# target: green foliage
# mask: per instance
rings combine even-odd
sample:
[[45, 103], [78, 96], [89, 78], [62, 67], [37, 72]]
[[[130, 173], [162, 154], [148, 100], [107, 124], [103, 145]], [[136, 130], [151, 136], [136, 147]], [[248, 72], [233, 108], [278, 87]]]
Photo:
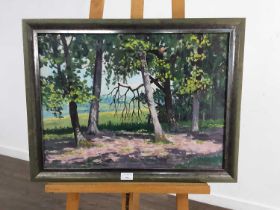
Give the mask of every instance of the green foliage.
[[128, 78], [130, 78], [138, 74], [140, 69], [141, 65], [139, 58], [139, 52], [147, 52], [153, 48], [153, 44], [148, 40], [147, 41], [147, 36], [141, 35], [135, 35], [119, 34], [114, 40], [111, 47], [108, 49], [104, 55], [105, 65], [107, 75], [106, 79], [108, 87], [111, 84], [115, 85], [119, 82], [126, 83]]
[[81, 103], [90, 102], [92, 99], [91, 88], [87, 84], [87, 77], [89, 76], [84, 68], [87, 63], [92, 63], [88, 57], [88, 55], [93, 57], [92, 52], [86, 46], [84, 41], [85, 37], [84, 35], [79, 35], [73, 36], [71, 35], [39, 34], [39, 61], [41, 69], [41, 76], [42, 98], [42, 103], [48, 111], [50, 111], [57, 117], [61, 117], [61, 113], [63, 106], [71, 101], [75, 101], [77, 103]]
[[122, 46], [124, 49], [133, 53], [143, 52], [147, 52], [147, 51], [152, 49], [153, 47], [153, 45], [148, 41], [140, 38], [138, 40], [136, 36], [131, 36], [126, 39], [124, 39]]
[[166, 60], [162, 59], [160, 59], [156, 56], [154, 56], [153, 63], [151, 65], [154, 70], [154, 74], [155, 78], [159, 79], [161, 82], [165, 82], [168, 79], [174, 79], [171, 68], [171, 64]]
[[[183, 40], [180, 44], [181, 50], [185, 50], [184, 56], [186, 57], [187, 64], [185, 64], [183, 68], [180, 68], [181, 70], [180, 76], [177, 77], [175, 81], [177, 88], [178, 93], [182, 95], [186, 94], [190, 94], [204, 92], [211, 88], [212, 83], [211, 79], [203, 67], [203, 63], [206, 61], [207, 57], [205, 52], [211, 45], [208, 35], [194, 34], [190, 34], [192, 35], [185, 36]], [[176, 65], [183, 64], [183, 62]]]
[[211, 79], [210, 78], [203, 70], [196, 67], [194, 67], [191, 73], [191, 76], [187, 79], [187, 83], [185, 89], [182, 87], [180, 91], [182, 91], [179, 93], [184, 94], [182, 93], [186, 92], [190, 94], [201, 91], [206, 91], [208, 87], [210, 87], [212, 83]]
[[43, 105], [45, 106], [47, 110], [51, 112], [57, 117], [61, 117], [64, 103], [65, 103], [65, 101], [63, 97], [63, 93], [60, 89], [56, 90], [55, 86], [53, 82], [49, 82], [51, 81], [51, 78], [41, 78], [42, 96]]

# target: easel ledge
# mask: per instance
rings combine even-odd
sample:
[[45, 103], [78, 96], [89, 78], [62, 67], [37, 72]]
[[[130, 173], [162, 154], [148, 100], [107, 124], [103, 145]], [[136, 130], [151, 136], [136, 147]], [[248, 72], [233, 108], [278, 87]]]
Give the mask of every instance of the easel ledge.
[[141, 182], [137, 183], [127, 182], [104, 182], [88, 183], [47, 183], [45, 186], [45, 191], [51, 193], [67, 193], [67, 199], [66, 210], [79, 210], [79, 199], [81, 193], [121, 193], [122, 195], [121, 210], [139, 210], [139, 203], [140, 193], [152, 193], [163, 194], [172, 193], [176, 194], [176, 202], [177, 210], [189, 210], [189, 205], [188, 194], [210, 194], [210, 186], [205, 183], [170, 183], [166, 182], [162, 183], [158, 182], [155, 183], [151, 182]]
[[141, 182], [137, 183], [133, 182], [97, 182], [93, 183], [82, 182], [80, 183], [47, 183], [45, 186], [45, 192], [62, 193], [125, 193], [129, 192], [138, 193], [172, 193], [199, 194], [210, 194], [210, 186], [205, 183], [173, 183], [165, 182], [163, 183], [159, 182], [153, 183], [155, 182]]

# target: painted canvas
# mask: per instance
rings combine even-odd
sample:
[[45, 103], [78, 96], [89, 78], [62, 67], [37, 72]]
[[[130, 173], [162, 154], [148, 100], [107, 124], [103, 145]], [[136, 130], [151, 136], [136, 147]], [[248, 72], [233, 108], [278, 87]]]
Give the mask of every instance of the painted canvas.
[[29, 147], [31, 179], [35, 181], [111, 181], [120, 181], [124, 172], [133, 173], [133, 181], [212, 182], [237, 182], [237, 175], [242, 77], [245, 19], [239, 18], [225, 19], [142, 20], [47, 20], [31, 19], [23, 21], [23, 31]]
[[38, 33], [37, 39], [40, 81], [42, 128], [43, 134], [42, 141], [43, 165], [44, 169], [62, 170], [67, 169], [188, 169], [220, 170], [223, 166], [225, 114], [229, 50], [229, 33], [88, 33], [62, 33]]

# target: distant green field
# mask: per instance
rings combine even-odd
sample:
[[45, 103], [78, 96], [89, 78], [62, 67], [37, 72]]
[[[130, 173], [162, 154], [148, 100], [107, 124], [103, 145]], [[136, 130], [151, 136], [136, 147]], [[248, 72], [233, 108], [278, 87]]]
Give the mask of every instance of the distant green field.
[[[121, 112], [100, 112], [99, 116], [99, 120], [98, 129], [102, 130], [120, 131], [121, 130], [139, 132], [143, 132], [147, 133], [152, 132], [152, 126], [147, 124], [147, 120], [148, 110], [142, 110], [142, 115], [141, 113], [140, 118], [136, 116], [130, 117], [123, 119], [121, 116]], [[72, 130], [70, 116], [66, 116], [62, 118], [55, 118], [55, 117], [44, 119], [43, 123], [44, 135], [45, 140], [55, 139], [68, 138], [73, 138], [73, 132]], [[84, 114], [79, 114], [79, 118], [80, 124], [83, 130], [85, 130], [88, 122], [88, 113], [82, 113]]]
[[[141, 114], [140, 118], [139, 118], [135, 116], [124, 119], [121, 116], [121, 112], [116, 112], [118, 113], [112, 112], [100, 112], [99, 115], [99, 126], [103, 126], [108, 124], [112, 124], [114, 125], [124, 123], [130, 123], [145, 122], [146, 124], [147, 120], [148, 110], [142, 110], [142, 114]], [[62, 118], [55, 118], [55, 117], [44, 119], [44, 129], [48, 129], [72, 127], [71, 126], [70, 116], [66, 116]], [[83, 127], [87, 126], [89, 114], [87, 113], [82, 113], [84, 114], [79, 114], [80, 125]]]
[[[124, 119], [121, 116], [121, 112], [100, 112], [99, 117], [99, 122], [98, 126], [100, 130], [121, 131], [121, 130], [133, 132], [144, 133], [153, 133], [153, 126], [148, 124], [147, 121], [148, 110], [143, 108], [142, 113], [140, 118], [135, 116]], [[66, 116], [62, 118], [57, 118], [53, 117], [44, 119], [43, 123], [44, 135], [44, 140], [59, 139], [69, 138], [73, 138], [73, 131], [71, 125], [71, 121], [69, 116]], [[200, 121], [200, 129], [214, 128], [218, 128], [223, 127], [224, 123], [223, 118], [218, 120], [210, 120]], [[88, 121], [88, 113], [79, 114], [80, 125], [85, 132]], [[177, 123], [182, 127], [187, 128], [191, 128], [191, 121], [182, 121]], [[162, 126], [165, 131], [169, 130], [167, 123], [162, 123]]]
[[[105, 100], [103, 96], [99, 105], [99, 110], [101, 113], [106, 112], [115, 112], [116, 109], [119, 112], [123, 110], [124, 106], [123, 104], [118, 104], [118, 105], [116, 108], [112, 103], [112, 106], [110, 102], [102, 102], [103, 99], [103, 101]], [[77, 110], [80, 115], [86, 114], [89, 113], [90, 105], [89, 103], [85, 104], [78, 104]], [[68, 105], [64, 105], [62, 110], [61, 112], [61, 116], [63, 117], [67, 117], [69, 114], [69, 109]], [[54, 117], [52, 112], [51, 111], [47, 111], [45, 107], [43, 107], [43, 114], [44, 118], [52, 118]], [[145, 106], [144, 108], [142, 102], [140, 105], [142, 109], [146, 109]]]

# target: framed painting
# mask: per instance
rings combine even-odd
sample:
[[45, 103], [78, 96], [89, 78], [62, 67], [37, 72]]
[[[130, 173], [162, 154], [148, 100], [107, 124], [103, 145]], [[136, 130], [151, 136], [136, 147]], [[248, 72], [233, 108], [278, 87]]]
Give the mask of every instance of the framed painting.
[[171, 20], [72, 20], [23, 20], [23, 32], [25, 64], [30, 163], [32, 180], [39, 181], [121, 181], [121, 173], [133, 173], [133, 181], [215, 182], [233, 182], [237, 180], [239, 125], [245, 19], [193, 19]]

